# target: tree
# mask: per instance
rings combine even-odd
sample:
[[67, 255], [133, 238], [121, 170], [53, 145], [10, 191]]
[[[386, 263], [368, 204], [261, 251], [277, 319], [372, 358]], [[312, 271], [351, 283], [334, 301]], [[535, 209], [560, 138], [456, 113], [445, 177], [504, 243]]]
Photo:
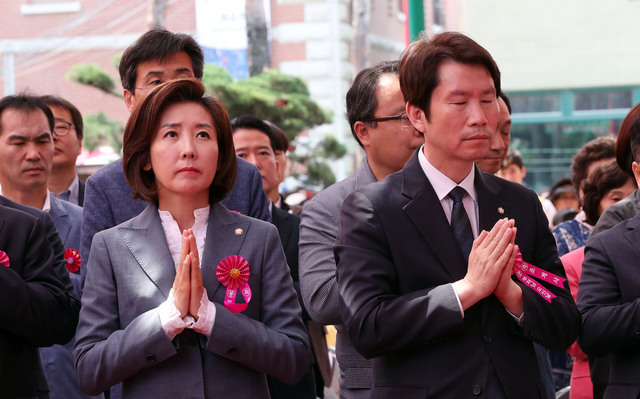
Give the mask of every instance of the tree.
[[122, 146], [122, 141], [124, 130], [122, 122], [108, 118], [104, 113], [101, 112], [95, 115], [84, 115], [83, 118], [84, 129], [83, 134], [83, 145], [87, 150], [91, 151], [100, 146], [107, 145], [113, 148], [116, 153], [120, 153]]
[[97, 64], [76, 64], [66, 73], [66, 78], [71, 81], [95, 87], [109, 94], [120, 95], [114, 92], [115, 84], [110, 75]]
[[262, 73], [265, 69], [270, 67], [271, 62], [268, 47], [267, 28], [264, 9], [263, 0], [246, 0], [245, 6], [246, 16], [247, 46], [247, 59], [249, 76], [254, 76]]
[[275, 70], [267, 70], [258, 75], [245, 79], [234, 81], [225, 69], [215, 65], [207, 64], [204, 71], [203, 82], [208, 92], [213, 93], [222, 103], [231, 117], [247, 114], [262, 119], [269, 120], [281, 128], [292, 141], [300, 131], [326, 123], [330, 122], [330, 116], [316, 102], [311, 99], [306, 83], [300, 78], [283, 74]]
[[371, 13], [371, 0], [352, 0], [352, 23], [353, 27], [352, 34], [353, 64], [355, 69], [354, 74], [363, 69], [367, 66], [370, 49], [370, 43], [368, 38], [370, 17]]
[[302, 176], [294, 174], [294, 176], [306, 185], [313, 186], [316, 192], [336, 182], [336, 177], [326, 161], [331, 160], [341, 159], [347, 152], [347, 148], [332, 135], [328, 135], [323, 139], [317, 139], [306, 136], [297, 138], [294, 152], [289, 156], [293, 161], [303, 165], [306, 169], [306, 174]]

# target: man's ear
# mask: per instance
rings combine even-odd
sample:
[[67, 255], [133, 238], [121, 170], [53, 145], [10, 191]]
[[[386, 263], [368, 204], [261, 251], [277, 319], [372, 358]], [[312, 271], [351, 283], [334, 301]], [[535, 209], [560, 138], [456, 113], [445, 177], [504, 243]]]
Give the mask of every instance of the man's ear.
[[427, 120], [424, 111], [417, 106], [409, 103], [406, 103], [406, 113], [415, 129], [424, 134], [426, 132], [426, 128]]
[[635, 177], [638, 188], [640, 188], [640, 162], [639, 164], [636, 160], [632, 163], [632, 167], [633, 173]]
[[134, 93], [124, 88], [123, 95], [125, 103], [125, 104], [129, 112], [133, 112], [134, 109], [136, 104], [135, 103], [135, 98]]
[[354, 125], [354, 130], [358, 138], [364, 147], [365, 147], [369, 146], [370, 142], [370, 138], [369, 133], [370, 126], [368, 124], [361, 121], [357, 121]]
[[522, 178], [524, 179], [526, 176], [527, 170], [526, 172], [526, 167], [523, 166], [521, 169], [522, 171]]

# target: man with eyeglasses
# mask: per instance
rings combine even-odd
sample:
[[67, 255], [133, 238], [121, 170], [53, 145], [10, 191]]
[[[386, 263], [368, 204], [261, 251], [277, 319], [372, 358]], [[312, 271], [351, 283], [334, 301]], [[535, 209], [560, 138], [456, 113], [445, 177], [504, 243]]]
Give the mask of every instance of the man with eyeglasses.
[[345, 179], [327, 188], [305, 203], [301, 217], [299, 249], [299, 268], [302, 296], [308, 312], [313, 320], [323, 325], [335, 325], [337, 330], [336, 354], [340, 370], [340, 397], [348, 399], [355, 398], [369, 398], [372, 381], [371, 363], [356, 352], [343, 325], [338, 308], [338, 292], [335, 278], [336, 268], [333, 252], [333, 246], [337, 236], [340, 212], [343, 201], [352, 191], [379, 180], [401, 169], [414, 152], [424, 141], [422, 135], [413, 128], [405, 113], [405, 104], [398, 80], [398, 61], [381, 63], [373, 67], [362, 70], [356, 77], [346, 96], [347, 114], [353, 137], [364, 150], [366, 157], [358, 171]]
[[[55, 125], [53, 115], [42, 98], [28, 95], [5, 96], [0, 102], [0, 172], [1, 195], [13, 201], [47, 212], [53, 221], [65, 249], [65, 258], [74, 258], [73, 253], [78, 253], [80, 246], [80, 231], [82, 215], [82, 208], [74, 204], [59, 199], [48, 190], [47, 182], [51, 173], [54, 155], [54, 138], [52, 134]], [[40, 352], [44, 372], [50, 391], [49, 398], [88, 398], [80, 390], [76, 381], [71, 354], [73, 340], [65, 345], [58, 345], [48, 348], [42, 348]], [[73, 286], [75, 298], [80, 298], [83, 272], [79, 270], [70, 269], [71, 264], [67, 267]]]
[[54, 142], [54, 153], [52, 170], [47, 183], [48, 189], [61, 199], [82, 206], [84, 201], [85, 183], [79, 179], [76, 168], [76, 161], [82, 150], [83, 122], [81, 113], [72, 103], [58, 96], [49, 95], [41, 97], [52, 111], [54, 118], [53, 138]]

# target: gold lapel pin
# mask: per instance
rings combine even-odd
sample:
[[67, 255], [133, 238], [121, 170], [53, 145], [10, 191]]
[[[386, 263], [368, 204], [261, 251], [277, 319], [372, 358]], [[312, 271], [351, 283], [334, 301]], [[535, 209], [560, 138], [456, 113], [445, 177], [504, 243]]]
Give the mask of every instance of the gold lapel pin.
[[500, 207], [499, 206], [497, 210], [500, 215], [503, 215], [505, 213], [504, 208]]
[[236, 236], [240, 237], [241, 236], [245, 233], [244, 232], [242, 228], [236, 228], [234, 232]]

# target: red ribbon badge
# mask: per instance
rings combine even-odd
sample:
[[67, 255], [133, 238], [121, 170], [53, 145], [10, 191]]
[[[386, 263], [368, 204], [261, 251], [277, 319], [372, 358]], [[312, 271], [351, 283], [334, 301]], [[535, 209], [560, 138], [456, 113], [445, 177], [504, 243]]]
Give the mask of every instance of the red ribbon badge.
[[65, 265], [69, 273], [76, 273], [80, 269], [81, 263], [81, 258], [80, 254], [77, 250], [70, 248], [66, 248], [64, 255], [65, 261]]
[[10, 260], [8, 256], [5, 252], [0, 250], [0, 264], [1, 264], [8, 267], [10, 266]]
[[[251, 290], [249, 286], [248, 281], [250, 275], [249, 264], [247, 260], [240, 256], [234, 255], [225, 258], [219, 263], [216, 270], [216, 274], [219, 282], [227, 288], [225, 296], [224, 305], [230, 311], [236, 313], [244, 311], [247, 307], [251, 299]], [[234, 303], [239, 289], [246, 303]]]
[[550, 303], [552, 299], [556, 297], [556, 296], [535, 280], [528, 276], [536, 277], [536, 278], [547, 282], [559, 287], [564, 288], [563, 284], [566, 279], [549, 272], [523, 261], [522, 254], [518, 251], [513, 267], [513, 271], [519, 280], [529, 287], [533, 289], [546, 300]]

